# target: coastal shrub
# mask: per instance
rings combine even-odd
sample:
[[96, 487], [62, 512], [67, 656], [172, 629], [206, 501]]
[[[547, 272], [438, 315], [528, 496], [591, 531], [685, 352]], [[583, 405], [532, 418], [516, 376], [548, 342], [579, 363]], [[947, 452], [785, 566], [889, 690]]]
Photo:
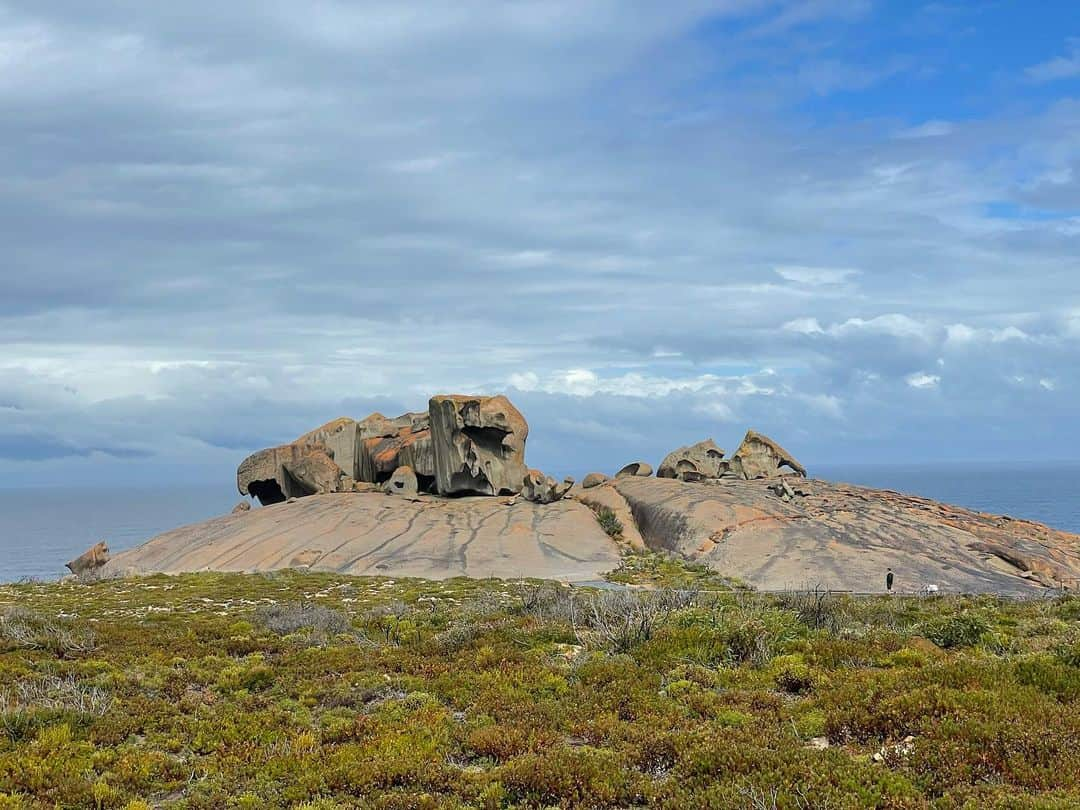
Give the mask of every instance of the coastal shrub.
[[254, 617], [256, 623], [272, 632], [282, 635], [287, 635], [303, 631], [311, 631], [318, 634], [335, 635], [348, 632], [351, 627], [349, 617], [341, 611], [310, 602], [292, 602], [283, 604], [276, 604], [261, 606], [256, 611]]
[[90, 653], [97, 649], [96, 635], [90, 628], [65, 618], [50, 619], [39, 613], [17, 607], [10, 607], [0, 613], [0, 643], [11, 649], [45, 650], [61, 658]]
[[[819, 607], [804, 598], [733, 590], [708, 571], [694, 572], [656, 555], [630, 555], [621, 576], [651, 589], [602, 590], [553, 583], [459, 580], [440, 582], [284, 571], [271, 577], [209, 573], [119, 580], [91, 586], [73, 582], [0, 585], [0, 614], [94, 632], [93, 647], [64, 653], [0, 636], [0, 739], [0, 807], [142, 807], [137, 802], [202, 810], [233, 807], [387, 808], [748, 807], [760, 800], [782, 807], [874, 808], [1063, 808], [1080, 806], [1077, 622], [1071, 597], [1022, 602], [980, 597], [882, 598], [832, 594]], [[321, 606], [356, 620], [342, 624], [263, 624], [269, 604]]]
[[811, 628], [836, 633], [844, 626], [848, 618], [845, 601], [821, 587], [808, 591], [795, 591], [785, 592], [777, 595], [777, 602], [780, 607], [794, 612], [799, 621]]
[[984, 616], [968, 611], [926, 622], [923, 627], [923, 634], [940, 647], [947, 649], [959, 647], [968, 647], [978, 645], [989, 632], [990, 626]]
[[618, 519], [614, 511], [607, 507], [601, 506], [595, 510], [597, 520], [602, 530], [608, 535], [614, 539], [621, 540], [624, 529], [623, 525]]
[[588, 748], [558, 748], [541, 753], [529, 754], [515, 759], [499, 771], [499, 778], [510, 799], [526, 807], [562, 807], [566, 808], [591, 807], [597, 808], [622, 807], [637, 803], [642, 791], [638, 785], [639, 780], [614, 753]]

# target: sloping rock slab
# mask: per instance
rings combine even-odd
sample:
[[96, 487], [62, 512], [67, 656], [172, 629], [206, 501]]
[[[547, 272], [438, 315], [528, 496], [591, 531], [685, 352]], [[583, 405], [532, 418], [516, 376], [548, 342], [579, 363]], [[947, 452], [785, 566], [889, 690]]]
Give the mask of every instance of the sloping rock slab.
[[651, 548], [671, 550], [763, 589], [821, 587], [858, 592], [884, 591], [886, 569], [891, 567], [896, 575], [896, 590], [911, 592], [934, 584], [943, 591], [990, 592], [1021, 595], [1061, 583], [1074, 588], [1080, 581], [1080, 536], [1057, 531], [1035, 523], [979, 513], [917, 497], [841, 484], [799, 480], [799, 490], [808, 493], [787, 503], [770, 491], [770, 482], [726, 479], [701, 483], [627, 477], [615, 480], [614, 486], [628, 502], [644, 538]]
[[618, 546], [601, 530], [593, 513], [586, 506], [569, 500], [542, 506], [519, 500], [511, 506], [497, 498], [425, 499], [415, 503], [375, 493], [317, 495], [254, 510], [244, 515], [226, 516], [164, 533], [136, 548], [113, 557], [105, 573], [178, 573], [204, 570], [225, 571], [264, 571], [293, 567], [361, 575], [417, 576], [436, 580], [458, 576], [511, 578], [523, 576], [573, 581], [594, 580], [619, 565]]

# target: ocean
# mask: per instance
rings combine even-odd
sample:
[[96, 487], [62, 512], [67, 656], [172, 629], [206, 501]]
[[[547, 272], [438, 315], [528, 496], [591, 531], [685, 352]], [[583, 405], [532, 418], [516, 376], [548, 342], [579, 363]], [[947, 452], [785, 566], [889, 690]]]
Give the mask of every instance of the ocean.
[[[0, 489], [0, 581], [14, 581], [24, 578], [53, 578], [66, 573], [63, 564], [102, 539], [115, 551], [130, 548], [163, 531], [228, 513], [240, 498], [230, 483], [211, 486], [94, 489], [83, 486], [51, 489]], [[1080, 533], [1080, 462], [1051, 464], [1010, 464], [998, 467], [954, 464], [889, 466], [821, 465], [810, 470], [815, 477], [907, 492], [982, 511], [1035, 520], [1060, 529]]]

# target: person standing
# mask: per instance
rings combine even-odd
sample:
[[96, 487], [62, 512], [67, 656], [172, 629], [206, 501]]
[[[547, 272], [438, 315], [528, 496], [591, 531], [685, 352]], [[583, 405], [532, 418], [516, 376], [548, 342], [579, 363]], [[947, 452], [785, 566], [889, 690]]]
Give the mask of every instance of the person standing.
[[893, 589], [894, 579], [894, 574], [891, 567], [887, 569], [886, 580], [886, 585], [887, 591], [891, 593]]

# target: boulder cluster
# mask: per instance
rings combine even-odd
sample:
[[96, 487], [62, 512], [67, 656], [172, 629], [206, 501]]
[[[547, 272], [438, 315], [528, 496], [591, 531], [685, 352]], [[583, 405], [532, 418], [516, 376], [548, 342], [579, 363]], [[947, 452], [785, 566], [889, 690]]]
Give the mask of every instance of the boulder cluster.
[[[524, 464], [528, 425], [524, 417], [505, 396], [438, 395], [431, 398], [427, 410], [389, 418], [376, 412], [360, 420], [342, 416], [286, 444], [262, 450], [246, 458], [237, 469], [238, 491], [268, 505], [310, 495], [378, 489], [413, 500], [423, 492], [449, 497], [467, 495], [517, 495], [535, 503], [554, 503], [570, 493], [575, 480], [568, 477], [560, 481]], [[805, 477], [806, 471], [793, 456], [769, 438], [750, 430], [731, 459], [710, 439], [671, 452], [661, 463], [655, 475], [690, 482], [726, 478], [752, 479], [777, 477], [785, 471]], [[624, 466], [614, 477], [652, 477], [653, 467], [641, 460]], [[583, 488], [592, 488], [610, 479], [601, 473], [591, 473], [583, 480]]]
[[529, 426], [520, 412], [503, 396], [439, 395], [431, 398], [427, 412], [407, 413], [392, 419], [376, 412], [361, 420], [341, 417], [287, 444], [255, 452], [241, 463], [236, 474], [239, 493], [256, 497], [263, 506], [313, 494], [369, 490], [378, 485], [395, 494], [412, 497], [423, 491], [445, 496], [518, 494], [535, 472], [525, 468], [524, 451]]
[[[656, 472], [656, 477], [674, 479], [687, 482], [697, 482], [727, 478], [743, 480], [770, 479], [788, 475], [806, 477], [806, 469], [777, 442], [750, 429], [731, 458], [725, 458], [725, 452], [711, 438], [673, 451], [664, 458]], [[615, 478], [648, 477], [653, 474], [652, 466], [642, 460], [626, 465], [616, 473]], [[605, 474], [593, 472], [585, 476], [581, 486], [587, 489], [599, 486], [610, 480]]]

